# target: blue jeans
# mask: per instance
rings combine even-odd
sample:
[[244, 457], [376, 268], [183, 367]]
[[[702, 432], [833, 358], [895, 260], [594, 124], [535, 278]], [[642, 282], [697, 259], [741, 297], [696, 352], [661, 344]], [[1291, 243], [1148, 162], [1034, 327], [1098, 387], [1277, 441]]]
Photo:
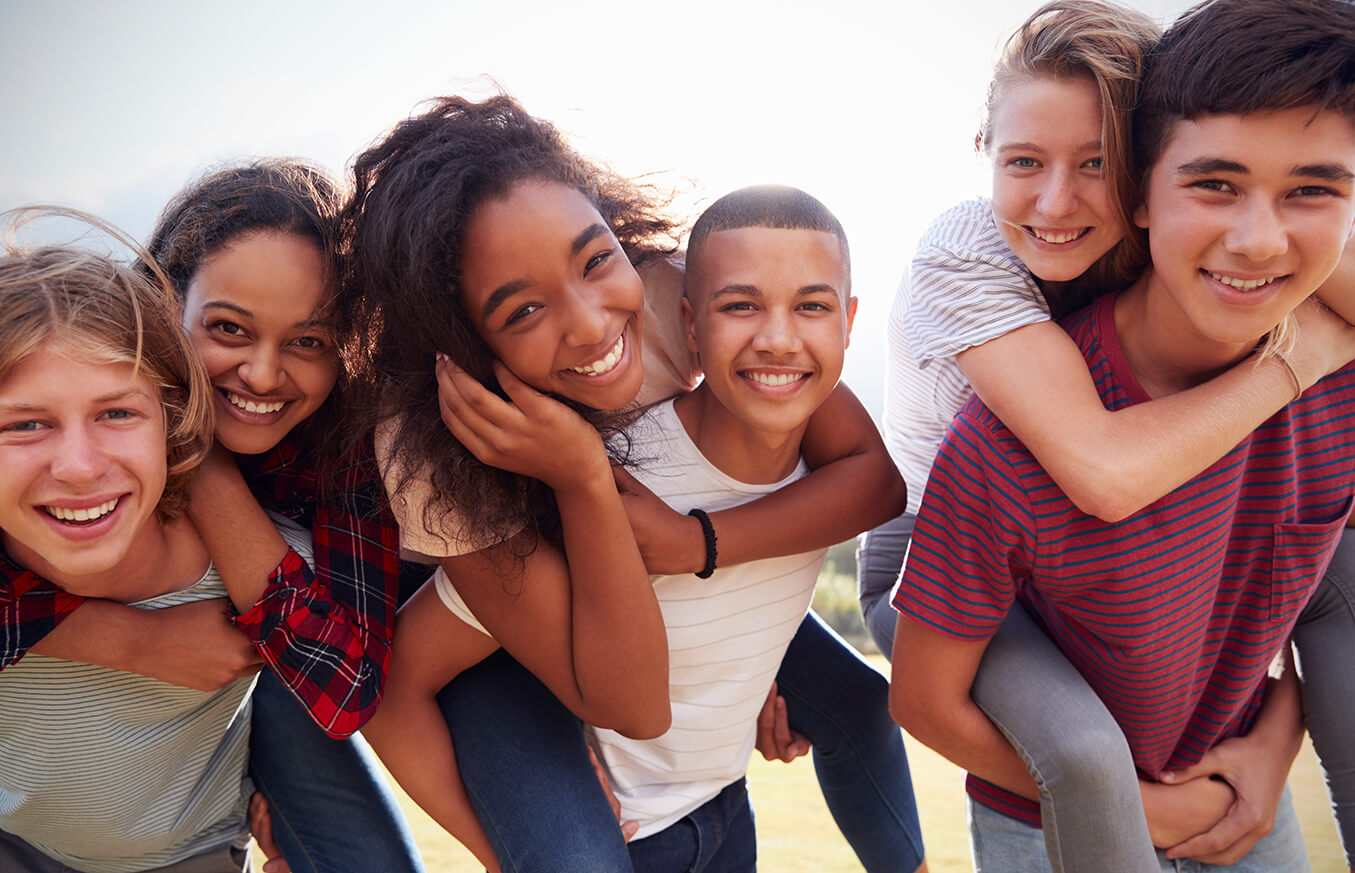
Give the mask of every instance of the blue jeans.
[[[970, 833], [975, 873], [1038, 873], [1051, 870], [1041, 831], [970, 800], [968, 804]], [[1185, 859], [1169, 860], [1158, 851], [1156, 870], [1162, 873], [1212, 873], [1217, 870], [1232, 873], [1311, 873], [1305, 843], [1287, 786], [1278, 809], [1273, 830], [1256, 844], [1240, 861], [1225, 867]], [[1115, 870], [1110, 866], [1098, 866], [1089, 869]]]
[[359, 735], [338, 741], [326, 735], [271, 670], [262, 671], [253, 698], [250, 750], [250, 776], [269, 803], [274, 837], [293, 873], [423, 873], [424, 869], [412, 833], [373, 753]]
[[628, 846], [635, 873], [751, 873], [756, 870], [756, 838], [753, 814], [744, 779], [739, 779], [690, 814], [661, 831], [646, 838], [634, 841]]
[[786, 699], [789, 727], [810, 739], [818, 782], [833, 818], [867, 872], [914, 871], [923, 861], [924, 849], [902, 732], [889, 714], [887, 679], [811, 611], [803, 621], [789, 647], [777, 675], [778, 692]]
[[[499, 652], [450, 683], [438, 697], [450, 729], [467, 792], [505, 873], [556, 873], [560, 871], [629, 871], [633, 869], [615, 817], [604, 798], [586, 754], [582, 725], [545, 687], [505, 653]], [[921, 836], [901, 734], [888, 715], [886, 680], [812, 614], [804, 620], [790, 646], [777, 679], [792, 727], [812, 740], [819, 783], [838, 824], [868, 871], [913, 871], [922, 861]]]

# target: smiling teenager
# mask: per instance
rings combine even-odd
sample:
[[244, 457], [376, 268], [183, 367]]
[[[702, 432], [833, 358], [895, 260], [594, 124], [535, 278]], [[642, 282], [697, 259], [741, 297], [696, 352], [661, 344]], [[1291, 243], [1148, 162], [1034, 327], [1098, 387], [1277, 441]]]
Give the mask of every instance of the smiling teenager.
[[[216, 447], [194, 477], [188, 511], [227, 585], [233, 608], [230, 617], [196, 604], [149, 614], [105, 601], [61, 598], [41, 584], [8, 605], [3, 618], [19, 631], [7, 663], [27, 650], [100, 664], [210, 690], [267, 664], [255, 696], [256, 714], [250, 745], [250, 770], [271, 815], [256, 814], [256, 832], [272, 857], [274, 837], [294, 872], [347, 870], [356, 862], [393, 870], [422, 870], [413, 839], [372, 754], [354, 732], [373, 711], [386, 673], [400, 573], [395, 531], [368, 445], [366, 456], [336, 452], [345, 380], [338, 351], [351, 331], [341, 319], [352, 297], [337, 283], [339, 189], [321, 171], [297, 160], [266, 160], [211, 172], [188, 186], [165, 208], [147, 248], [171, 281], [184, 324], [211, 380]], [[316, 546], [314, 573], [279, 536], [265, 508], [311, 528]], [[362, 831], [335, 827], [335, 821], [366, 820]]]
[[[669, 663], [663, 623], [645, 565], [665, 561], [665, 572], [704, 574], [770, 554], [789, 555], [835, 543], [901, 504], [901, 485], [868, 418], [844, 388], [835, 388], [804, 441], [820, 470], [760, 500], [698, 518], [678, 513], [622, 474], [625, 512], [605, 451], [625, 456], [625, 439], [606, 441], [630, 418], [649, 331], [639, 277], [674, 243], [651, 193], [576, 155], [553, 129], [504, 96], [477, 103], [451, 96], [401, 124], [357, 161], [352, 220], [355, 278], [380, 308], [381, 401], [396, 414], [383, 425], [384, 454], [404, 545], [437, 558], [444, 572], [402, 612], [391, 685], [369, 735], [393, 773], [431, 815], [467, 842], [483, 862], [511, 870], [631, 869], [631, 857], [586, 756], [581, 720], [634, 738], [664, 734], [669, 718]], [[848, 698], [847, 739], [835, 746], [824, 727], [822, 766], [854, 774], [829, 801], [859, 852], [873, 842], [888, 862], [918, 847], [903, 747], [883, 704], [884, 681], [810, 617], [789, 649], [834, 677], [812, 683], [829, 711]], [[443, 726], [432, 701], [448, 678], [498, 645], [522, 664], [500, 653], [455, 680], [441, 695]], [[454, 789], [458, 764], [478, 821]], [[461, 645], [476, 624], [488, 646]], [[862, 760], [862, 751], [880, 749], [883, 762]]]

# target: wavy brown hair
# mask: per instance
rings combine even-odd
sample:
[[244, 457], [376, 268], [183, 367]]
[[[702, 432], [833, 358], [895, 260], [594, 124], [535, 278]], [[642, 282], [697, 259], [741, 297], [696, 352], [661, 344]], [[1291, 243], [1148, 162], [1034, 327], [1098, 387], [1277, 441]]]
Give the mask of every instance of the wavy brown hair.
[[1050, 300], [1057, 314], [1079, 309], [1097, 294], [1126, 287], [1141, 271], [1148, 257], [1145, 235], [1133, 224], [1132, 215], [1139, 202], [1139, 173], [1135, 166], [1131, 123], [1146, 59], [1161, 32], [1151, 18], [1136, 10], [1098, 0], [1052, 0], [1039, 8], [1007, 38], [995, 67], [976, 144], [985, 154], [991, 142], [991, 119], [1009, 84], [1041, 77], [1068, 79], [1083, 77], [1093, 80], [1101, 97], [1103, 172], [1112, 207], [1125, 228], [1125, 237], [1082, 276], [1061, 288], [1058, 301]]
[[352, 316], [359, 308], [350, 289], [341, 284], [339, 214], [344, 200], [342, 189], [323, 169], [296, 158], [268, 158], [216, 168], [190, 182], [167, 203], [146, 246], [149, 256], [168, 277], [181, 305], [196, 274], [211, 257], [248, 236], [263, 233], [294, 235], [311, 243], [322, 253], [330, 293], [317, 317], [331, 328], [342, 361], [336, 385], [319, 409], [291, 433], [299, 451], [313, 463], [332, 458], [342, 445], [340, 422], [347, 405], [349, 359], [354, 355], [356, 332]]
[[[577, 154], [551, 124], [531, 116], [511, 96], [499, 95], [478, 103], [456, 96], [433, 99], [424, 111], [397, 124], [380, 142], [360, 154], [354, 164], [354, 194], [343, 216], [349, 255], [347, 281], [361, 290], [367, 305], [360, 322], [368, 326], [367, 401], [364, 405], [373, 420], [388, 420], [392, 428], [391, 459], [399, 459], [397, 492], [414, 476], [426, 477], [444, 501], [424, 508], [424, 525], [433, 532], [456, 507], [477, 526], [467, 537], [476, 542], [503, 541], [524, 528], [534, 535], [526, 546], [533, 549], [538, 537], [559, 541], [558, 515], [550, 488], [538, 481], [482, 464], [453, 437], [440, 418], [434, 367], [439, 351], [486, 386], [503, 396], [492, 370], [493, 354], [476, 331], [460, 300], [461, 262], [466, 229], [480, 204], [507, 196], [514, 185], [525, 180], [553, 181], [576, 189], [591, 201], [634, 264], [676, 249], [675, 227], [663, 212], [664, 200], [653, 188], [638, 185]], [[609, 437], [627, 420], [612, 410], [593, 410], [559, 397]]]
[[[74, 246], [21, 246], [10, 240], [0, 256], [0, 379], [4, 379], [16, 364], [48, 340], [57, 340], [72, 346], [96, 366], [101, 363], [129, 363], [156, 386], [165, 416], [168, 470], [165, 487], [156, 508], [162, 521], [178, 517], [186, 506], [191, 477], [211, 447], [213, 438], [211, 387], [201, 361], [179, 321], [179, 311], [163, 274], [155, 270], [149, 275], [106, 255]], [[130, 238], [96, 218], [73, 210], [32, 206], [0, 215], [0, 224], [15, 229], [37, 218], [54, 217], [72, 220], [107, 234], [141, 254]]]

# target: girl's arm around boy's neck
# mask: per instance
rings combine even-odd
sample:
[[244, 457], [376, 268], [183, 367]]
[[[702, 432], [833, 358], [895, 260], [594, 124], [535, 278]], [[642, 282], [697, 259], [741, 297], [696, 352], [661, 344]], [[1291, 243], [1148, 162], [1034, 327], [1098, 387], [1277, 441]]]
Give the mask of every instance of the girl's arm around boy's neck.
[[1207, 382], [1184, 391], [1111, 412], [1105, 408], [1079, 348], [1057, 324], [1048, 321], [1026, 326], [960, 353], [956, 359], [975, 392], [1032, 453], [1079, 510], [1112, 523], [1130, 516], [1206, 470], [1295, 397], [1295, 376], [1305, 389], [1355, 356], [1355, 328], [1309, 301], [1297, 310], [1302, 339], [1287, 357], [1294, 374], [1279, 359], [1253, 356]]

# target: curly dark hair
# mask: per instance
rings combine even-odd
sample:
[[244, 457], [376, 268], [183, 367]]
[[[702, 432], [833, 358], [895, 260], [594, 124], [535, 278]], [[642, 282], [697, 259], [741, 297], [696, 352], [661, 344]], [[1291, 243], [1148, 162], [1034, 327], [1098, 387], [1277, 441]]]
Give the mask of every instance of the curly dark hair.
[[[478, 542], [505, 540], [524, 528], [532, 535], [524, 546], [530, 551], [542, 537], [559, 542], [559, 521], [553, 493], [544, 483], [482, 464], [453, 437], [440, 418], [434, 369], [435, 354], [441, 352], [483, 384], [503, 396], [492, 369], [493, 354], [476, 331], [460, 300], [462, 246], [467, 227], [481, 203], [506, 197], [515, 184], [530, 179], [557, 182], [578, 190], [592, 202], [634, 265], [677, 248], [675, 224], [662, 213], [666, 201], [654, 189], [634, 183], [575, 153], [552, 124], [530, 116], [513, 98], [502, 94], [477, 103], [455, 95], [431, 100], [426, 110], [397, 124], [385, 138], [359, 155], [354, 164], [354, 194], [342, 217], [349, 255], [347, 283], [361, 289], [367, 307], [360, 317], [368, 329], [365, 409], [373, 421], [389, 420], [393, 429], [389, 457], [398, 459], [397, 493], [415, 476], [429, 479], [435, 493], [447, 498], [424, 509], [424, 525], [431, 531], [441, 530], [446, 516], [458, 507], [476, 523], [468, 538]], [[612, 410], [593, 410], [559, 397], [610, 438], [629, 417]]]
[[341, 284], [339, 215], [343, 202], [343, 190], [323, 169], [296, 158], [266, 158], [214, 169], [189, 183], [167, 203], [147, 244], [148, 253], [169, 278], [181, 304], [196, 273], [211, 256], [247, 235], [272, 232], [294, 235], [313, 243], [324, 257], [327, 286], [333, 290], [319, 316], [333, 327], [335, 342], [343, 362], [335, 388], [319, 409], [291, 433], [299, 451], [315, 462], [332, 458], [345, 442], [340, 437], [348, 387], [349, 360], [355, 353], [357, 333], [352, 316], [359, 310], [352, 290]]

